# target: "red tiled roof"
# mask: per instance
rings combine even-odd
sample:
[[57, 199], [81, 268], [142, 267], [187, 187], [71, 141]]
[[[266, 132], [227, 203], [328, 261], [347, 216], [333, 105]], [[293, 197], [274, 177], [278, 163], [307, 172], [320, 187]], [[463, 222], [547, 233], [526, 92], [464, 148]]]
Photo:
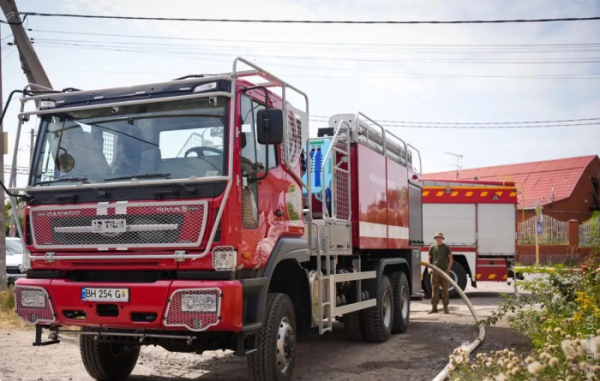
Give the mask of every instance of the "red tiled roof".
[[[481, 180], [504, 180], [516, 182], [519, 193], [519, 208], [523, 203], [523, 196], [520, 183], [522, 182], [525, 200], [524, 204], [525, 208], [534, 207], [537, 201], [542, 205], [569, 198], [586, 167], [594, 160], [598, 160], [598, 156], [594, 155], [587, 156], [507, 165], [468, 169], [461, 169], [459, 173], [459, 179], [467, 179], [471, 180], [477, 177]], [[456, 171], [425, 174], [423, 179], [456, 179]], [[554, 200], [551, 199], [554, 193]]]

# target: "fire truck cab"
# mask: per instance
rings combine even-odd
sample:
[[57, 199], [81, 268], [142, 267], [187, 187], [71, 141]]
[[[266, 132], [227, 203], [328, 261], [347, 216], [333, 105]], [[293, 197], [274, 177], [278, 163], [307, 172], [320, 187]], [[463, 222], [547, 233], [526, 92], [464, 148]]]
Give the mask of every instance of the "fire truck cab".
[[[297, 338], [309, 336], [312, 326], [321, 334], [333, 329], [335, 320], [341, 322], [352, 339], [381, 342], [408, 329], [411, 297], [420, 295], [420, 253], [422, 243], [422, 186], [419, 151], [360, 113], [334, 115], [318, 137], [309, 137], [309, 101], [305, 93], [245, 59], [237, 58], [230, 74], [188, 76], [168, 82], [102, 90], [65, 92], [27, 88], [19, 116], [18, 136], [24, 123], [36, 115], [40, 122], [28, 185], [17, 189], [15, 173], [11, 177], [11, 197], [23, 196], [26, 201], [25, 226], [19, 232], [27, 248], [27, 277], [16, 282], [16, 312], [23, 321], [36, 327], [35, 345], [57, 344], [64, 326], [77, 326], [83, 362], [89, 374], [99, 380], [122, 380], [133, 371], [142, 345], [159, 345], [170, 351], [201, 353], [206, 350], [228, 349], [247, 356], [249, 371], [254, 380], [291, 380], [295, 359]], [[292, 107], [287, 98], [292, 91], [305, 101], [303, 108]], [[38, 109], [25, 112], [27, 102], [36, 102]], [[41, 339], [44, 328], [50, 332], [47, 340]]]

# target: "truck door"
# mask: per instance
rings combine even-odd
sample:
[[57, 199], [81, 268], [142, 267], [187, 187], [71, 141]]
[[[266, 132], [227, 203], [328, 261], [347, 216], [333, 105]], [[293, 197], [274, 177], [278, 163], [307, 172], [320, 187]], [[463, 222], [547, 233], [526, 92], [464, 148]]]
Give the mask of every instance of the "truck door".
[[[253, 258], [259, 244], [269, 230], [270, 220], [273, 214], [272, 210], [275, 206], [274, 200], [278, 190], [278, 185], [274, 178], [277, 174], [275, 170], [278, 162], [277, 153], [278, 151], [274, 145], [268, 145], [268, 164], [267, 159], [267, 146], [258, 143], [256, 139], [257, 112], [265, 108], [262, 104], [245, 95], [241, 95], [240, 109], [241, 131], [240, 135], [241, 159], [241, 169], [242, 179], [241, 183], [242, 223], [242, 252]], [[256, 179], [264, 176], [268, 165], [269, 173], [265, 179], [258, 181]]]

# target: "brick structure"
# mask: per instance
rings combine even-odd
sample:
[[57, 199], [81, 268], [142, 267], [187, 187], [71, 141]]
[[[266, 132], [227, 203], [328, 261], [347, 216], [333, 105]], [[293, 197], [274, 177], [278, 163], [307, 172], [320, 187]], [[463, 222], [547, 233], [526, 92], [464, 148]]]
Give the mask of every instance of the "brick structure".
[[[525, 220], [535, 215], [535, 206], [538, 201], [543, 208], [543, 213], [562, 221], [575, 220], [582, 222], [590, 218], [593, 211], [600, 210], [600, 158], [596, 155], [578, 157], [525, 163], [469, 169], [464, 169], [459, 172], [459, 178], [467, 180], [477, 179], [481, 180], [510, 181], [516, 182], [519, 190], [518, 218], [519, 223], [524, 215], [520, 212], [525, 208]], [[449, 172], [433, 173], [424, 175], [424, 179], [456, 179], [456, 172]]]

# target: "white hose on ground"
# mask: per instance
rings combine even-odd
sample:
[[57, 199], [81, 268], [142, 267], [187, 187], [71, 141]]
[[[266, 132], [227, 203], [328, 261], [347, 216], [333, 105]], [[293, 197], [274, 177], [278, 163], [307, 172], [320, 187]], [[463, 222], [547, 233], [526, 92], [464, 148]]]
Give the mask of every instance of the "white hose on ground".
[[[468, 307], [476, 323], [478, 323], [479, 319], [476, 310], [460, 287], [454, 282], [452, 278], [439, 268], [427, 262], [421, 262], [422, 265], [428, 267], [448, 281], [455, 289]], [[479, 335], [477, 339], [468, 345], [463, 345], [457, 348], [463, 348], [467, 352], [467, 356], [471, 354], [485, 339], [485, 330], [483, 326], [479, 326]], [[450, 372], [450, 363], [432, 380], [435, 381], [442, 381], [447, 379]], [[432, 292], [439, 292], [439, 290], [432, 290]]]

